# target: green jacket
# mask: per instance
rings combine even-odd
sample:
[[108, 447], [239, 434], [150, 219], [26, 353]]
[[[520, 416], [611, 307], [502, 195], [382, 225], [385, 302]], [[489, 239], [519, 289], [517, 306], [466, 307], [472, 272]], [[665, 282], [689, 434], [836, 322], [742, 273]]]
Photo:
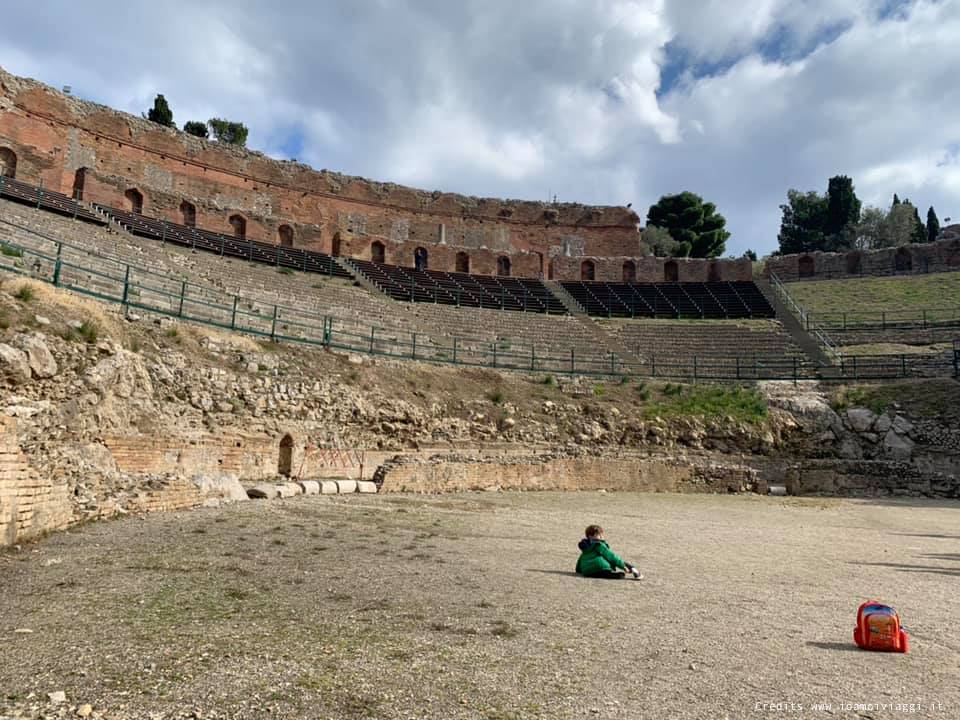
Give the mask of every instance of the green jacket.
[[576, 565], [576, 573], [587, 576], [617, 568], [626, 569], [626, 563], [610, 549], [606, 541], [585, 538], [579, 542], [579, 547], [582, 551]]

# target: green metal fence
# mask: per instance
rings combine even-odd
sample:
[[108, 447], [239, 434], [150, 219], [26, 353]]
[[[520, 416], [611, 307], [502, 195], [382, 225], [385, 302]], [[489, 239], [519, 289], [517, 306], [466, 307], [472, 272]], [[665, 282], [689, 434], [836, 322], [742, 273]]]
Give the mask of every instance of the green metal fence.
[[[773, 360], [748, 356], [711, 356], [625, 360], [612, 353], [584, 353], [574, 348], [564, 349], [458, 337], [438, 337], [386, 328], [230, 294], [103, 256], [93, 256], [90, 251], [44, 237], [50, 248], [38, 249], [0, 239], [0, 270], [34, 278], [89, 297], [148, 312], [280, 342], [292, 342], [385, 357], [455, 365], [560, 374], [651, 377], [696, 381], [803, 380], [817, 375], [801, 358], [789, 357]], [[881, 379], [947, 373], [920, 366], [909, 356], [860, 357], [829, 376], [838, 379]]]

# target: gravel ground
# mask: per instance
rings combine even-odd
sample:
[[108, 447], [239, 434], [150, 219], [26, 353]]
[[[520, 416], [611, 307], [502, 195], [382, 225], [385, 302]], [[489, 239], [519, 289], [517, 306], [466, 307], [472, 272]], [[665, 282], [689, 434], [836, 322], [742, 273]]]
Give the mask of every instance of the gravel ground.
[[[0, 716], [127, 718], [565, 718], [960, 717], [960, 645], [956, 597], [960, 568], [960, 507], [956, 503], [805, 500], [786, 498], [570, 493], [483, 494], [432, 497], [397, 496], [301, 498], [91, 524], [0, 555]], [[874, 596], [896, 606], [912, 635], [911, 654], [862, 653], [851, 644], [857, 604]], [[572, 575], [578, 540], [588, 522], [603, 523], [613, 549], [642, 566], [645, 581], [589, 581]], [[59, 690], [67, 696], [59, 706], [47, 698]], [[815, 709], [812, 703], [834, 703], [830, 712]]]

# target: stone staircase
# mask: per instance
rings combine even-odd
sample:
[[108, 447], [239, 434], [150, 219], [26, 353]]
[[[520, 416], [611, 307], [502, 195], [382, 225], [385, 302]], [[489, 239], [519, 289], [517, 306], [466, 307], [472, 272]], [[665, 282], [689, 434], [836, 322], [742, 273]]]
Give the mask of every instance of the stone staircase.
[[824, 349], [829, 346], [829, 339], [824, 336], [819, 340], [808, 332], [803, 325], [766, 278], [756, 278], [755, 283], [775, 311], [777, 319], [790, 335], [796, 344], [816, 367], [828, 368], [834, 364], [831, 358]]

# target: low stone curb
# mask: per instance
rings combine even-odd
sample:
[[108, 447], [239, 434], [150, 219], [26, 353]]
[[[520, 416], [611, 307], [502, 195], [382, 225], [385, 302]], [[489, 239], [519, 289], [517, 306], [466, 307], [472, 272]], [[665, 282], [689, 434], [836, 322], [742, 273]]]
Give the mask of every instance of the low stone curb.
[[376, 483], [369, 481], [343, 480], [328, 480], [322, 481], [306, 480], [297, 482], [273, 483], [261, 483], [246, 490], [247, 496], [252, 499], [281, 499], [304, 495], [370, 494], [379, 492]]

